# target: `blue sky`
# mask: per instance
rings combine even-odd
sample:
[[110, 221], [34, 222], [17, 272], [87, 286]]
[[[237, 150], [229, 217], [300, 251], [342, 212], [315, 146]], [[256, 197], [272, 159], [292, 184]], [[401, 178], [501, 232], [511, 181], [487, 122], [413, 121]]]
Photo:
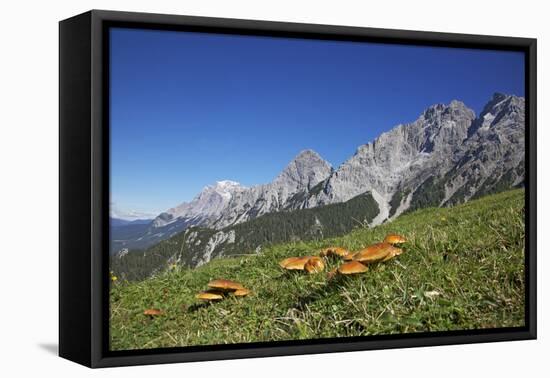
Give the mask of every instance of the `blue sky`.
[[126, 29], [111, 29], [111, 202], [116, 213], [123, 217], [132, 211], [136, 217], [154, 214], [193, 198], [205, 185], [224, 179], [231, 179], [249, 186], [271, 181], [299, 151], [307, 148], [315, 150], [335, 167], [353, 155], [359, 145], [367, 143], [399, 123], [413, 122], [429, 105], [459, 99], [478, 113], [496, 91], [524, 96], [524, 54], [512, 52], [325, 41]]

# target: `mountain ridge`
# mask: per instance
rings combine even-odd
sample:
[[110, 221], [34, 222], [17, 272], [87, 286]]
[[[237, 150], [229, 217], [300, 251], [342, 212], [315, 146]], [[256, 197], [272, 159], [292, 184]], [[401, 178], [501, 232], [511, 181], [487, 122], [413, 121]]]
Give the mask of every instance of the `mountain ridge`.
[[[483, 115], [496, 113], [491, 128], [483, 127], [484, 123], [476, 120], [475, 113], [461, 102], [454, 100], [449, 105], [439, 104], [433, 105], [426, 109], [416, 121], [408, 124], [401, 124], [382, 134], [373, 141], [358, 148], [356, 153], [336, 170], [324, 185], [324, 190], [307, 199], [306, 207], [345, 201], [369, 189], [378, 201], [382, 215], [374, 222], [378, 224], [389, 218], [390, 203], [395, 193], [407, 191], [409, 197], [431, 176], [443, 176], [458, 164], [469, 156], [474, 157], [485, 154], [491, 155], [494, 161], [502, 161], [505, 154], [511, 152], [515, 157], [512, 165], [517, 166], [524, 155], [524, 142], [523, 138], [524, 126], [524, 100], [520, 97], [496, 93], [484, 109]], [[457, 181], [455, 176], [455, 187], [450, 191], [454, 192], [466, 183]], [[467, 200], [476, 193], [462, 195], [462, 200]], [[479, 182], [487, 178], [487, 174], [482, 177], [476, 177]], [[515, 176], [514, 182], [518, 184], [519, 174]], [[444, 205], [446, 201], [430, 205]], [[512, 104], [513, 111], [507, 112]], [[404, 206], [401, 211], [406, 210], [408, 206]], [[510, 138], [499, 138], [506, 135]], [[407, 198], [405, 203], [413, 199]]]
[[[193, 225], [220, 230], [228, 226], [245, 222], [266, 214], [286, 210], [306, 209], [345, 202], [368, 191], [377, 203], [380, 213], [370, 222], [371, 226], [393, 219], [408, 210], [429, 206], [447, 206], [466, 201], [477, 196], [520, 185], [524, 179], [524, 158], [525, 100], [518, 96], [495, 93], [478, 116], [461, 101], [454, 100], [447, 104], [435, 104], [425, 109], [415, 121], [395, 126], [368, 143], [358, 146], [356, 153], [335, 169], [314, 150], [303, 150], [269, 183], [246, 188], [234, 181], [226, 180], [204, 188], [191, 202], [178, 205], [157, 217], [145, 235], [138, 236], [150, 244], [167, 238]], [[139, 243], [130, 243], [126, 247], [139, 248]]]
[[310, 149], [305, 149], [298, 153], [274, 179], [271, 183], [257, 185], [247, 188], [235, 181], [229, 180], [218, 181], [212, 185], [205, 186], [201, 192], [189, 202], [185, 202], [160, 214], [153, 222], [153, 227], [162, 227], [172, 223], [179, 218], [193, 219], [195, 225], [217, 225], [217, 229], [235, 221], [223, 221], [219, 219], [221, 212], [232, 205], [234, 211], [241, 216], [246, 213], [246, 209], [234, 209], [240, 206], [246, 207], [243, 201], [247, 203], [264, 199], [271, 194], [273, 203], [269, 208], [279, 210], [280, 206], [278, 204], [285, 201], [289, 194], [293, 194], [299, 189], [312, 187], [327, 176], [332, 170], [331, 165], [327, 162], [316, 152]]

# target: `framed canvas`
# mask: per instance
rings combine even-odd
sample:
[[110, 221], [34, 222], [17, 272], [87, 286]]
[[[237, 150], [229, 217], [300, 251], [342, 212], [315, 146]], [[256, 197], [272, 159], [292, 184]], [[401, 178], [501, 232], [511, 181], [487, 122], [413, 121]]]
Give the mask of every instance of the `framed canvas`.
[[60, 198], [59, 355], [90, 367], [97, 367], [533, 339], [536, 335], [536, 39], [103, 11], [94, 10], [60, 22]]

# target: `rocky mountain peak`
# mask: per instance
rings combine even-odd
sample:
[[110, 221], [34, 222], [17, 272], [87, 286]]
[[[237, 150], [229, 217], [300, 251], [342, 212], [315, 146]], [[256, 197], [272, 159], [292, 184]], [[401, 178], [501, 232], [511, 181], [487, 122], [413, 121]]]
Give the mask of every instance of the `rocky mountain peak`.
[[457, 100], [453, 100], [448, 104], [436, 104], [429, 107], [424, 111], [421, 117], [425, 120], [437, 122], [439, 125], [443, 121], [447, 121], [459, 118], [474, 118], [475, 116], [474, 112], [466, 106], [463, 102]]
[[293, 190], [301, 188], [305, 189], [309, 189], [327, 178], [332, 173], [332, 166], [326, 161], [316, 152], [310, 149], [307, 149], [300, 152], [284, 169], [277, 177], [274, 182], [275, 185], [283, 185], [288, 187]]
[[464, 102], [454, 99], [449, 103], [448, 107], [455, 109], [468, 109]]
[[487, 114], [492, 114], [496, 116], [499, 113], [503, 111], [510, 113], [518, 110], [523, 112], [525, 104], [525, 98], [513, 95], [509, 95], [497, 92], [493, 96], [491, 100], [486, 104], [480, 115], [482, 117]]
[[205, 203], [210, 203], [230, 200], [234, 192], [245, 189], [245, 187], [241, 186], [238, 182], [227, 180], [218, 181], [213, 184], [205, 186], [201, 192], [190, 202], [190, 204]]
[[477, 132], [487, 132], [491, 129], [494, 129], [494, 126], [512, 123], [518, 125], [524, 125], [525, 98], [513, 95], [509, 95], [497, 92], [485, 106], [479, 116], [472, 125], [469, 131], [470, 136]]
[[290, 162], [285, 169], [290, 167], [294, 165], [303, 167], [324, 166], [330, 166], [330, 164], [323, 159], [317, 152], [311, 149], [306, 149], [299, 152]]
[[430, 153], [434, 151], [443, 151], [448, 152], [457, 145], [462, 143], [468, 137], [468, 130], [475, 117], [474, 111], [470, 109], [461, 101], [453, 100], [448, 105], [442, 104], [438, 104], [431, 106], [422, 114], [418, 120], [408, 126], [408, 133], [414, 140], [419, 151]]
[[501, 92], [495, 92], [492, 97], [492, 98], [489, 103], [499, 102], [513, 96], [511, 96]]
[[[190, 202], [185, 202], [159, 215], [152, 223], [154, 227], [162, 227], [174, 222], [179, 218], [191, 219], [192, 218], [199, 218], [203, 221], [217, 217], [222, 212], [233, 197], [234, 194], [247, 189], [237, 182], [229, 180], [222, 180], [210, 185], [205, 186], [201, 192]], [[196, 224], [201, 224], [198, 220]]]

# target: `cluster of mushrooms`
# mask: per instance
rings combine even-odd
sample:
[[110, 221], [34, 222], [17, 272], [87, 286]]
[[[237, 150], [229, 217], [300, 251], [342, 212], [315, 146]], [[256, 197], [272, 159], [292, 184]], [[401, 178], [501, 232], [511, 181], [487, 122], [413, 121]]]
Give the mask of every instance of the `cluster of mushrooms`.
[[217, 280], [210, 281], [207, 285], [209, 289], [201, 292], [196, 295], [197, 299], [209, 302], [222, 300], [228, 296], [240, 297], [244, 297], [250, 294], [250, 290], [245, 288], [242, 284], [230, 280], [222, 279], [215, 279]]
[[[356, 252], [351, 252], [343, 247], [331, 247], [323, 249], [318, 256], [310, 256], [290, 257], [283, 260], [279, 263], [282, 269], [293, 271], [305, 271], [311, 274], [322, 272], [325, 268], [325, 259], [332, 257], [345, 260], [342, 264], [328, 273], [329, 280], [336, 275], [351, 275], [367, 272], [369, 264], [381, 262], [385, 262], [399, 255], [404, 251], [400, 248], [395, 246], [407, 242], [406, 238], [400, 235], [394, 234], [387, 234], [383, 242], [370, 245]], [[220, 301], [230, 296], [237, 297], [244, 297], [250, 294], [250, 290], [246, 288], [241, 284], [234, 281], [223, 279], [216, 279], [208, 283], [208, 289], [200, 292], [196, 295], [197, 299], [208, 302], [215, 302]], [[144, 311], [144, 315], [151, 317], [162, 315], [162, 311], [158, 309], [148, 309]]]
[[[208, 283], [208, 289], [204, 291], [199, 292], [196, 296], [197, 299], [207, 302], [215, 302], [220, 301], [229, 296], [238, 297], [244, 297], [250, 294], [250, 290], [246, 288], [240, 283], [224, 279], [216, 279]], [[143, 314], [151, 318], [163, 315], [165, 314], [162, 310], [154, 308], [144, 310]]]
[[318, 256], [310, 256], [290, 257], [283, 260], [278, 264], [284, 269], [291, 270], [305, 271], [311, 274], [322, 272], [325, 268], [325, 264], [323, 258], [334, 257], [343, 259], [345, 262], [335, 269], [328, 273], [329, 278], [333, 277], [337, 274], [346, 275], [357, 274], [367, 272], [369, 264], [381, 262], [385, 262], [401, 254], [403, 250], [395, 246], [407, 242], [405, 237], [395, 234], [388, 234], [385, 238], [383, 242], [374, 244], [367, 247], [356, 252], [351, 252], [343, 247], [331, 247], [323, 249]]

